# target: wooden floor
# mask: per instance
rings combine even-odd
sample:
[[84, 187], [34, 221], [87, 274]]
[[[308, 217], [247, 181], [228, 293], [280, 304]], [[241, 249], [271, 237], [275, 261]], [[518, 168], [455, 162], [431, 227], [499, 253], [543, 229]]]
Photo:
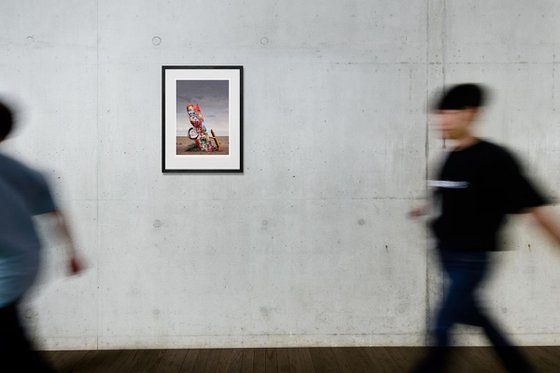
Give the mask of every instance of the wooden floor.
[[[106, 373], [117, 372], [121, 373], [132, 372], [214, 372], [267, 373], [271, 372], [300, 373], [326, 372], [339, 373], [381, 372], [391, 373], [407, 372], [427, 350], [419, 347], [365, 347], [363, 348], [297, 348], [267, 349], [211, 349], [189, 350], [143, 350], [95, 351], [68, 351], [44, 352], [47, 359], [61, 372], [101, 372]], [[475, 373], [480, 372], [497, 373], [504, 372], [496, 358], [492, 349], [484, 347], [458, 347], [453, 350], [451, 373]], [[523, 350], [538, 372], [549, 373], [560, 372], [560, 347], [524, 347]]]

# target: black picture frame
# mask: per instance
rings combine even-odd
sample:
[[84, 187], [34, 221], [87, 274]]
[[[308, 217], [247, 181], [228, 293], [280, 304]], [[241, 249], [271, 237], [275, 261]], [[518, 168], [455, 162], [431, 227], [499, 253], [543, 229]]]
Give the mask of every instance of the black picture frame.
[[[161, 69], [162, 77], [162, 173], [243, 173], [243, 66], [239, 65], [181, 65], [163, 65]], [[204, 115], [208, 115], [220, 125], [220, 130], [212, 127], [212, 121], [207, 121]], [[187, 102], [183, 116], [181, 106]]]

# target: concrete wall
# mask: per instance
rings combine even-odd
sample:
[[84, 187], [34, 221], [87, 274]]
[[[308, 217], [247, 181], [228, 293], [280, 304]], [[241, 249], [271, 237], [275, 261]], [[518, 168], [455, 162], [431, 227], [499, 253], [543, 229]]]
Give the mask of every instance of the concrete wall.
[[[41, 167], [50, 176], [61, 204], [68, 210], [80, 247], [88, 258], [89, 270], [79, 278], [64, 278], [63, 247], [49, 236], [48, 222], [39, 222], [46, 233], [45, 272], [23, 313], [44, 348], [60, 349], [338, 345], [422, 345], [426, 324], [441, 291], [441, 273], [430, 257], [428, 236], [422, 224], [406, 220], [406, 211], [423, 199], [428, 159], [438, 155], [442, 144], [430, 134], [425, 105], [431, 93], [445, 83], [480, 80], [495, 89], [495, 101], [481, 124], [481, 132], [516, 148], [551, 195], [558, 195], [559, 114], [560, 76], [558, 72], [560, 3], [553, 1], [317, 1], [234, 0], [230, 1], [68, 0], [53, 2], [13, 0], [0, 2], [0, 92], [20, 103], [23, 130], [3, 148]], [[245, 172], [241, 175], [162, 175], [161, 170], [161, 65], [240, 64], [245, 66]], [[559, 254], [529, 223], [517, 220], [511, 232], [511, 245], [518, 250], [506, 254], [489, 288], [489, 306], [521, 344], [560, 343]], [[483, 343], [470, 328], [460, 343]]]

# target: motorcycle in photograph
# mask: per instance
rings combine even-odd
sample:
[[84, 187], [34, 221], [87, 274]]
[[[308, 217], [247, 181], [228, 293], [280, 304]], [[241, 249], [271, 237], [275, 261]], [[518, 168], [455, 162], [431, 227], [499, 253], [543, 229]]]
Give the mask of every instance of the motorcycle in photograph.
[[[204, 118], [201, 112], [199, 105], [188, 104], [186, 107], [190, 123], [192, 126], [188, 131], [188, 137], [196, 142], [199, 150], [207, 152], [219, 151], [220, 145], [218, 140], [212, 128], [211, 131], [211, 136], [209, 135], [206, 127], [204, 124]], [[211, 138], [215, 144], [210, 141]]]

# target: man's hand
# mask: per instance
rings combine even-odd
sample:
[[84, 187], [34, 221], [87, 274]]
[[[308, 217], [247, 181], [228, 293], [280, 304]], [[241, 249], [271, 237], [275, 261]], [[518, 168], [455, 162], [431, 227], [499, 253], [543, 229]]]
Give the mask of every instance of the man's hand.
[[74, 254], [70, 256], [68, 263], [68, 267], [69, 275], [76, 275], [83, 271], [85, 267], [82, 260], [75, 254]]
[[427, 214], [427, 208], [426, 206], [422, 206], [413, 209], [408, 212], [407, 216], [411, 219], [416, 219], [423, 216]]

